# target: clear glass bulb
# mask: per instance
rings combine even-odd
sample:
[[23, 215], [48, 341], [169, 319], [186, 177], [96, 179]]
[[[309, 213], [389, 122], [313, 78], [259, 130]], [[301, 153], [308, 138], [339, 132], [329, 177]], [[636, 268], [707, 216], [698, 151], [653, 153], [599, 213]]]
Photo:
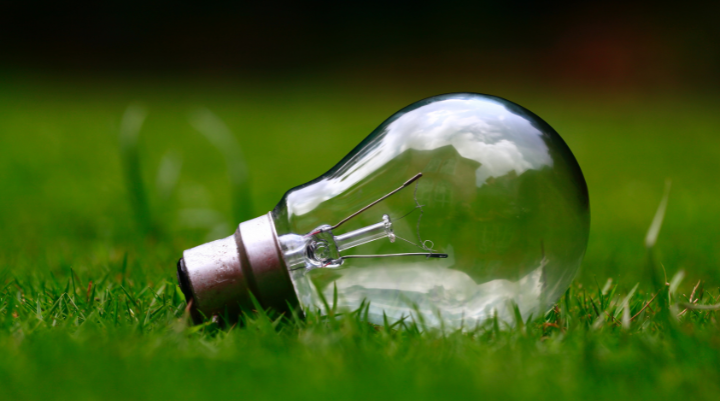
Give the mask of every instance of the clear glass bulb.
[[384, 319], [416, 318], [419, 311], [427, 325], [471, 328], [494, 316], [512, 323], [515, 305], [525, 319], [545, 312], [566, 290], [581, 264], [589, 233], [589, 203], [586, 183], [577, 162], [562, 138], [545, 122], [525, 108], [498, 97], [471, 93], [440, 95], [414, 103], [391, 116], [325, 175], [288, 191], [271, 213], [279, 246], [302, 309], [325, 311], [320, 294], [331, 303], [335, 291], [339, 310], [356, 310], [364, 301], [369, 304], [368, 319], [381, 325]]

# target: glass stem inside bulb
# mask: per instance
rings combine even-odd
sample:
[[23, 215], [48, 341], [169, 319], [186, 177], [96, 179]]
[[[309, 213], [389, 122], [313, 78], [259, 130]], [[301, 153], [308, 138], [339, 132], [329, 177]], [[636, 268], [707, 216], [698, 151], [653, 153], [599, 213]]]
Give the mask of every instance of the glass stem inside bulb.
[[372, 225], [347, 233], [336, 236], [334, 236], [335, 243], [337, 246], [339, 252], [367, 243], [379, 239], [388, 237], [392, 243], [395, 239], [392, 228], [392, 224], [388, 215], [383, 215], [383, 221], [376, 224]]
[[344, 258], [339, 252], [383, 238], [389, 238], [392, 243], [396, 240], [392, 227], [392, 223], [388, 215], [384, 215], [381, 222], [336, 236], [332, 233], [332, 227], [328, 225], [321, 226], [304, 236], [290, 234], [279, 237], [279, 241], [286, 263], [291, 270], [303, 268], [311, 269], [316, 268], [330, 268], [342, 266]]
[[392, 243], [395, 238], [392, 228], [392, 224], [388, 215], [383, 215], [382, 221], [378, 223], [358, 229], [348, 233], [336, 236], [332, 233], [332, 227], [326, 225], [320, 227], [307, 236], [308, 240], [306, 254], [308, 264], [317, 267], [337, 267], [341, 266], [343, 262], [343, 258], [340, 252], [372, 241], [388, 237]]

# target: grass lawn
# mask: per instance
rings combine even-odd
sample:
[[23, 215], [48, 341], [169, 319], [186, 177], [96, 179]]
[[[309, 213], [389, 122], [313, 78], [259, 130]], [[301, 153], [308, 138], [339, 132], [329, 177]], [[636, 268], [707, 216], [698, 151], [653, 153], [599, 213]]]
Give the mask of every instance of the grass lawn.
[[[126, 79], [29, 77], [7, 73], [0, 80], [0, 399], [191, 399], [216, 397], [251, 399], [452, 399], [720, 399], [720, 329], [715, 310], [683, 310], [693, 293], [698, 306], [720, 303], [720, 188], [718, 170], [720, 155], [720, 98], [686, 94], [592, 94], [493, 84], [428, 84], [422, 87], [355, 83], [330, 78], [254, 83], [142, 78]], [[493, 322], [473, 333], [441, 333], [410, 325], [403, 330], [367, 325], [359, 313], [334, 319], [280, 320], [262, 313], [247, 316], [245, 326], [222, 330], [213, 325], [188, 326], [183, 298], [175, 283], [174, 266], [182, 250], [231, 233], [239, 218], [254, 217], [271, 209], [287, 189], [321, 175], [388, 116], [413, 101], [438, 93], [463, 90], [489, 93], [513, 100], [540, 115], [561, 134], [577, 157], [589, 186], [592, 216], [591, 235], [583, 267], [571, 289], [549, 313], [509, 327]], [[226, 123], [240, 143], [250, 174], [248, 188], [232, 188], [223, 154], [190, 123], [201, 108], [210, 110]], [[642, 243], [661, 199], [666, 179], [673, 181], [666, 216], [652, 258]], [[120, 147], [119, 135], [128, 104], [139, 121], [146, 115], [135, 146]], [[126, 171], [122, 159], [140, 168]]]

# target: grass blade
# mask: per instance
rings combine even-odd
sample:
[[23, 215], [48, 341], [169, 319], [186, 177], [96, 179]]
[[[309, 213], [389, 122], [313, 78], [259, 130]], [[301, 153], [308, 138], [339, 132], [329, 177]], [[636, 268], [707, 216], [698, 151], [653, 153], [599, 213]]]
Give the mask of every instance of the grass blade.
[[119, 136], [121, 158], [125, 175], [125, 183], [131, 206], [133, 210], [137, 226], [146, 235], [153, 233], [153, 227], [152, 218], [142, 173], [138, 139], [140, 131], [147, 114], [145, 109], [137, 105], [129, 105], [126, 110], [121, 121]]
[[212, 143], [223, 156], [225, 160], [231, 185], [233, 208], [233, 216], [238, 223], [255, 217], [253, 210], [252, 198], [250, 192], [249, 172], [239, 143], [227, 125], [217, 116], [206, 108], [201, 108], [190, 114], [189, 118], [191, 125], [203, 135], [208, 141]]

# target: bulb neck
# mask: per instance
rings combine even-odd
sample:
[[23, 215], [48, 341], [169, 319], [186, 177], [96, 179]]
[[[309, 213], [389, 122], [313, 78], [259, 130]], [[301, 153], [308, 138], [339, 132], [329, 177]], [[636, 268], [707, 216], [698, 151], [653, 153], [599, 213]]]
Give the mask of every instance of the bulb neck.
[[196, 323], [202, 321], [203, 317], [223, 316], [232, 321], [236, 320], [240, 312], [256, 309], [251, 299], [253, 295], [264, 309], [270, 308], [281, 313], [287, 313], [291, 307], [297, 306], [298, 302], [287, 268], [283, 260], [273, 222], [269, 213], [240, 224], [234, 234], [226, 238], [210, 242], [184, 251], [183, 256], [179, 261], [177, 273], [180, 287], [189, 304], [192, 300], [191, 315]]

